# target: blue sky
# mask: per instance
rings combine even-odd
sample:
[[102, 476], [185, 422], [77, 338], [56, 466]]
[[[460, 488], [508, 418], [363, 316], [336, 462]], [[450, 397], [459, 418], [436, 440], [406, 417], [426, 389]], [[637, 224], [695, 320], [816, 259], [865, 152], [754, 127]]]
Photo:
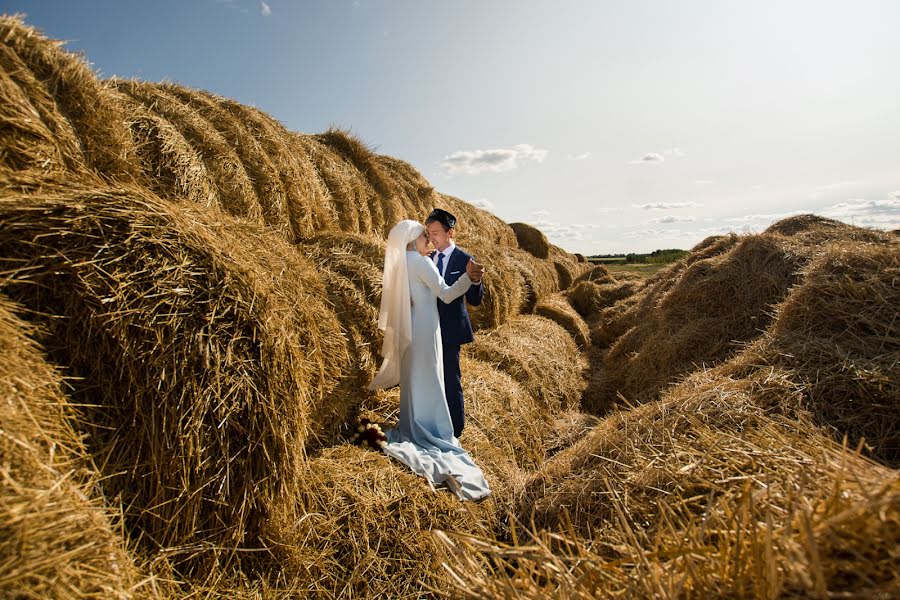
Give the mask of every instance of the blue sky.
[[503, 220], [532, 222], [566, 250], [592, 254], [690, 247], [708, 235], [730, 231], [759, 231], [782, 216], [811, 211], [864, 226], [900, 229], [900, 3], [892, 0], [821, 1], [639, 0], [605, 1], [346, 0], [0, 1], [1, 12], [24, 12], [30, 24], [84, 52], [101, 76], [135, 77], [151, 81], [168, 80], [217, 93], [261, 108], [294, 130], [315, 133], [334, 125], [349, 128], [379, 151], [412, 162], [439, 190], [490, 209]]

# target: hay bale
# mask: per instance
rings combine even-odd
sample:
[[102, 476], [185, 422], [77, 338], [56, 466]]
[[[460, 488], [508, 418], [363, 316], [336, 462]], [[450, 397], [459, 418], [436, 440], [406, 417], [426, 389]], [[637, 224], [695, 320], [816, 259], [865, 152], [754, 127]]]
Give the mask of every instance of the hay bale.
[[883, 238], [883, 232], [870, 230], [812, 214], [804, 214], [783, 219], [772, 224], [763, 232], [766, 233], [798, 238], [805, 244], [813, 244], [831, 241], [837, 238], [850, 241], [879, 243]]
[[588, 262], [585, 256], [579, 253], [574, 253], [575, 259], [576, 257], [577, 262], [582, 263], [586, 263]]
[[580, 315], [564, 297], [560, 295], [545, 298], [538, 303], [533, 314], [550, 319], [563, 327], [571, 336], [580, 349], [586, 349], [590, 344], [588, 325]]
[[[207, 120], [160, 85], [130, 80], [111, 80], [110, 85], [140, 103], [147, 109], [176, 128], [201, 158], [217, 193], [217, 201], [223, 210], [252, 222], [263, 223], [261, 207], [248, 175], [234, 149]], [[152, 164], [145, 168], [151, 171], [155, 168]]]
[[293, 230], [289, 221], [286, 196], [277, 169], [260, 143], [241, 119], [237, 118], [223, 107], [218, 97], [172, 84], [163, 84], [162, 88], [199, 114], [215, 128], [222, 137], [234, 150], [249, 178], [260, 206], [262, 217], [265, 224], [277, 231], [289, 241], [294, 241]]
[[250, 129], [266, 151], [280, 178], [286, 195], [287, 210], [294, 238], [301, 239], [335, 227], [337, 216], [334, 206], [307, 153], [296, 146], [294, 134], [286, 129], [283, 125], [265, 113], [255, 108], [249, 107], [229, 99], [216, 97], [217, 101]]
[[577, 405], [584, 387], [583, 372], [586, 368], [586, 364], [570, 334], [559, 325], [543, 317], [531, 315], [519, 315], [495, 330], [476, 336], [476, 342], [463, 347], [464, 354], [487, 363], [508, 374], [522, 385], [526, 391], [542, 403], [544, 411], [553, 414]]
[[162, 197], [174, 200], [186, 200], [208, 208], [219, 206], [219, 194], [218, 189], [201, 155], [174, 125], [125, 94], [115, 91], [116, 99], [127, 114], [126, 122], [135, 144], [136, 158], [152, 190]]
[[341, 332], [314, 267], [278, 236], [245, 223], [164, 201], [140, 189], [66, 189], [35, 197], [5, 195], [0, 204], [0, 258], [3, 291], [45, 318], [54, 359], [77, 375], [72, 396], [85, 406], [84, 422], [92, 455], [102, 468], [102, 486], [107, 497], [121, 497], [132, 534], [150, 546], [181, 548], [170, 553], [183, 574], [213, 572], [213, 566], [252, 561], [252, 556], [231, 549], [259, 546], [260, 527], [273, 507], [296, 493], [314, 406], [325, 398], [349, 361]]
[[[796, 389], [803, 393], [803, 407], [810, 412], [815, 422], [835, 432], [837, 440], [847, 436], [854, 447], [865, 441], [866, 451], [874, 458], [894, 467], [900, 466], [900, 322], [897, 318], [897, 308], [900, 304], [900, 247], [883, 236], [881, 244], [843, 242], [828, 246], [801, 272], [802, 280], [776, 309], [774, 321], [764, 337], [732, 366], [729, 371], [741, 372], [753, 364], [764, 370], [772, 366], [790, 371]], [[772, 407], [783, 411], [788, 409], [775, 399]]]
[[438, 550], [430, 534], [431, 529], [450, 528], [460, 531], [492, 535], [498, 523], [494, 499], [490, 497], [478, 503], [462, 503], [447, 490], [432, 491], [424, 480], [381, 453], [346, 445], [326, 449], [309, 461], [304, 477], [304, 488], [294, 500], [298, 510], [272, 515], [267, 544], [280, 563], [284, 578], [295, 581], [304, 594], [325, 597], [365, 597], [416, 598], [428, 594], [429, 588], [449, 589], [448, 575], [440, 567]]
[[591, 321], [596, 319], [600, 311], [611, 306], [635, 293], [637, 287], [636, 283], [632, 281], [603, 283], [599, 285], [586, 281], [581, 281], [565, 292], [567, 300], [582, 317]]
[[615, 283], [616, 279], [611, 275], [606, 267], [602, 265], [598, 265], [591, 268], [574, 279], [573, 283], [576, 284], [580, 283], [584, 281], [590, 282], [598, 285], [608, 283]]
[[[124, 124], [125, 116], [95, 75], [81, 57], [63, 50], [61, 43], [49, 40], [33, 27], [24, 24], [18, 17], [2, 15], [0, 19], [0, 42], [15, 53], [21, 61], [45, 87], [54, 100], [56, 107], [76, 132], [83, 158], [68, 154], [74, 150], [65, 126], [51, 126], [51, 133], [60, 135], [61, 151], [70, 158], [66, 162], [74, 166], [82, 161], [105, 178], [133, 181], [139, 180], [139, 171], [133, 161], [134, 151], [131, 139]], [[59, 124], [59, 119], [46, 119], [44, 125]], [[45, 111], [43, 117], [53, 113]], [[39, 101], [40, 105], [47, 106], [45, 102]], [[36, 102], [40, 95], [35, 95]]]
[[[900, 588], [895, 564], [900, 532], [900, 480], [894, 472], [834, 444], [808, 423], [769, 416], [753, 402], [750, 382], [703, 376], [685, 383], [659, 401], [607, 417], [581, 441], [553, 457], [527, 484], [520, 502], [519, 521], [535, 520], [534, 539], [523, 535], [519, 544], [505, 546], [479, 538], [449, 536], [449, 549], [461, 551], [445, 564], [461, 577], [455, 592], [476, 595], [537, 598], [564, 589], [567, 597], [589, 598], [600, 588], [607, 594], [631, 597], [694, 595], [707, 597], [839, 595], [845, 593], [890, 594]], [[494, 568], [488, 572], [480, 568], [486, 558]], [[762, 376], [756, 385], [771, 384]]]
[[546, 260], [549, 256], [549, 243], [545, 234], [536, 228], [525, 223], [509, 223], [509, 225], [515, 233], [518, 244], [520, 248], [528, 252], [537, 258]]
[[603, 359], [604, 385], [593, 388], [586, 398], [585, 407], [590, 411], [601, 411], [616, 401], [617, 395], [622, 393], [629, 401], [643, 402], [656, 398], [663, 388], [699, 366], [722, 362], [737, 353], [740, 344], [752, 341], [761, 335], [771, 321], [771, 311], [795, 282], [799, 259], [771, 235], [746, 236], [727, 253], [694, 262], [679, 272], [673, 283], [662, 285], [665, 290], [652, 304], [645, 299], [634, 309], [641, 317], [631, 316], [638, 321], [614, 342]]
[[0, 462], [0, 594], [4, 597], [126, 597], [137, 583], [137, 570], [128, 555], [118, 521], [121, 517], [97, 496], [98, 475], [86, 453], [82, 439], [73, 428], [78, 416], [65, 397], [63, 379], [45, 359], [42, 350], [34, 343], [35, 329], [15, 315], [23, 310], [0, 295]]

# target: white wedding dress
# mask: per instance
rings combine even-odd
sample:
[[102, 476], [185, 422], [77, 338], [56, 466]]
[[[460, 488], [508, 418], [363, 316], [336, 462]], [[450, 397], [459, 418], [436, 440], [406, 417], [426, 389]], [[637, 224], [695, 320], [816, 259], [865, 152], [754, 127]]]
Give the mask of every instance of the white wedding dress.
[[396, 427], [385, 432], [388, 442], [384, 449], [386, 454], [404, 463], [417, 474], [436, 484], [446, 482], [451, 476], [459, 485], [448, 485], [461, 499], [476, 500], [492, 493], [481, 471], [453, 434], [453, 428], [445, 397], [441, 336], [436, 298], [448, 303], [464, 294], [472, 283], [470, 278], [465, 274], [451, 286], [447, 286], [431, 260], [415, 251], [406, 251], [406, 259], [411, 303], [412, 339], [402, 356], [400, 367], [400, 417]]

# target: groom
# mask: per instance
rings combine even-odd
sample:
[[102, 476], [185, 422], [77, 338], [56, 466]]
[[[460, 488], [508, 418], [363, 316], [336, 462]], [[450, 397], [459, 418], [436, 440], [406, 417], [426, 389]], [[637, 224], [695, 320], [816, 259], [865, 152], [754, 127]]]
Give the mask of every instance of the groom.
[[[462, 344], [474, 342], [473, 332], [465, 301], [474, 306], [479, 306], [482, 302], [484, 294], [484, 287], [482, 283], [483, 267], [469, 272], [474, 283], [464, 295], [448, 304], [437, 301], [441, 329], [445, 391], [455, 437], [460, 438], [464, 425], [464, 406], [460, 367], [460, 349]], [[446, 284], [451, 286], [466, 271], [467, 265], [472, 257], [457, 246], [453, 241], [456, 218], [445, 210], [435, 208], [427, 218], [425, 224], [429, 239], [435, 248], [434, 252], [430, 255]]]

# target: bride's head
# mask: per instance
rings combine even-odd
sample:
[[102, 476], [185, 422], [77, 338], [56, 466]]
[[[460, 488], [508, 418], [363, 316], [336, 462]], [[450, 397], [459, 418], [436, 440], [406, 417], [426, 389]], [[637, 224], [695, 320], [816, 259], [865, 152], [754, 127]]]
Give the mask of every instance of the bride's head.
[[428, 232], [423, 228], [420, 234], [411, 242], [407, 246], [407, 250], [412, 251], [417, 251], [422, 255], [428, 255], [430, 252], [430, 244], [428, 234]]
[[417, 221], [409, 220], [404, 220], [396, 224], [389, 233], [388, 238], [388, 246], [399, 249], [404, 248], [408, 251], [417, 251], [424, 255], [430, 253], [428, 235], [423, 225]]

